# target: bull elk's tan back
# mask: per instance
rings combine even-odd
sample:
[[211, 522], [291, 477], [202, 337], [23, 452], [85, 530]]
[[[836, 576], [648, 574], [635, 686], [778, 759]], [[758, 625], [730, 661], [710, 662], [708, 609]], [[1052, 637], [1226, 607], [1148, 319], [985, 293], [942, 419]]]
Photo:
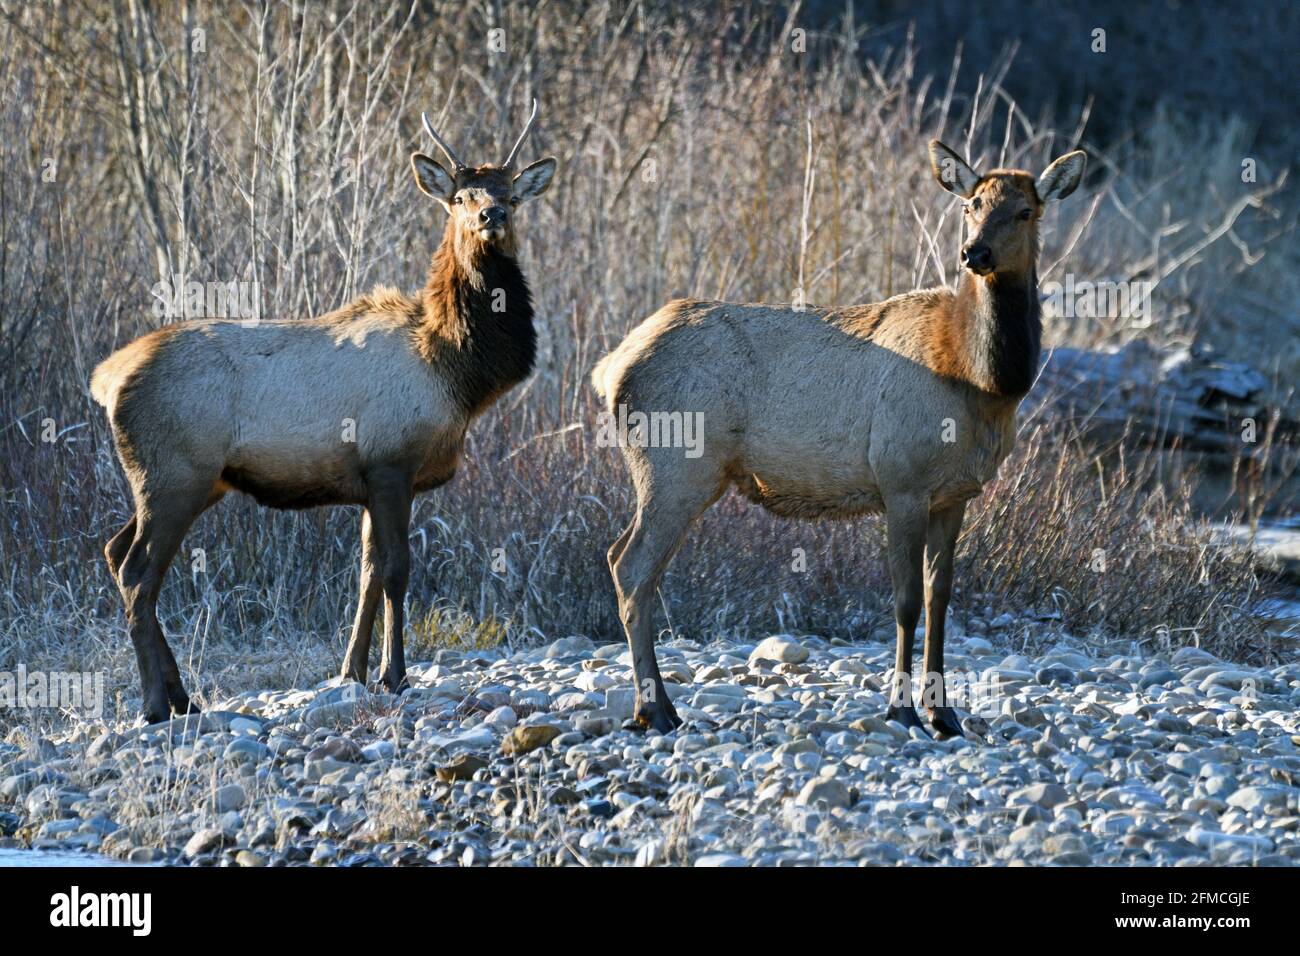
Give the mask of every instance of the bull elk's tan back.
[[920, 726], [910, 690], [912, 646], [923, 594], [926, 600], [925, 693], [932, 724], [942, 734], [961, 734], [958, 718], [945, 699], [942, 677], [943, 625], [951, 586], [952, 560], [966, 502], [978, 494], [1013, 446], [1016, 409], [1037, 373], [1041, 332], [1035, 268], [1038, 251], [1037, 223], [1046, 202], [1073, 192], [1083, 171], [1083, 153], [1071, 153], [1054, 162], [1037, 180], [1022, 171], [996, 170], [982, 177], [937, 141], [931, 145], [932, 166], [941, 185], [965, 199], [968, 240], [961, 255], [966, 269], [956, 290], [932, 289], [903, 294], [881, 303], [833, 311], [680, 300], [670, 303], [643, 322], [595, 368], [591, 379], [613, 421], [629, 421], [632, 414], [681, 416], [702, 423], [702, 440], [696, 448], [666, 447], [643, 433], [623, 436], [622, 451], [637, 492], [637, 515], [609, 552], [610, 567], [633, 656], [637, 695], [636, 720], [664, 732], [679, 722], [664, 689], [654, 656], [651, 616], [658, 582], [688, 528], [729, 486], [780, 516], [835, 519], [879, 511], [886, 516], [899, 642], [889, 717]]

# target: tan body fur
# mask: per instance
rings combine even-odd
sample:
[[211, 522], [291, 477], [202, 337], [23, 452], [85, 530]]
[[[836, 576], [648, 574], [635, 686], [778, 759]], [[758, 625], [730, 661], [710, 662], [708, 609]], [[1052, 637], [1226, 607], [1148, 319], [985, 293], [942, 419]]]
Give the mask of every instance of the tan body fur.
[[[834, 311], [690, 301], [673, 301], [639, 326], [593, 373], [594, 382], [611, 407], [703, 411], [705, 453], [710, 479], [720, 473], [742, 494], [776, 514], [796, 518], [840, 518], [883, 511], [885, 495], [899, 489], [927, 488], [932, 509], [977, 495], [1013, 446], [1016, 402], [993, 400], [970, 382], [939, 377], [926, 348], [934, 326], [951, 321], [952, 293], [944, 289], [904, 294], [880, 304]], [[716, 356], [703, 367], [697, 364], [700, 355]], [[779, 351], [764, 347], [763, 342], [781, 341]], [[683, 469], [694, 463], [681, 455]]]
[[414, 462], [416, 486], [423, 491], [449, 480], [455, 471], [470, 418], [435, 369], [421, 355], [420, 301], [389, 290], [379, 290], [342, 312], [303, 322], [267, 321], [250, 328], [236, 321], [203, 321], [180, 324], [149, 333], [117, 352], [98, 368], [92, 382], [93, 394], [107, 409], [124, 461], [157, 462], [172, 474], [153, 476], [156, 483], [207, 485], [214, 496], [236, 487], [274, 507], [303, 507], [321, 504], [365, 504], [368, 494], [365, 475], [379, 465]]

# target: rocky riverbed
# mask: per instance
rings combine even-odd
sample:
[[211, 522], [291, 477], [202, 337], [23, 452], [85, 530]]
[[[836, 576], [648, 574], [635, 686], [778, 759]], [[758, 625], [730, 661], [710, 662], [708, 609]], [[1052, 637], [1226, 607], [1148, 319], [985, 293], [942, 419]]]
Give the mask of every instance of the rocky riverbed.
[[882, 720], [892, 649], [887, 642], [847, 645], [806, 637], [774, 636], [758, 642], [661, 645], [660, 661], [685, 727], [665, 737], [621, 729], [632, 703], [627, 648], [574, 637], [520, 653], [440, 651], [435, 663], [411, 667], [412, 690], [398, 698], [349, 684], [239, 695], [196, 717], [143, 728], [81, 721], [41, 735], [19, 727], [0, 746], [0, 848], [81, 849], [132, 861], [251, 866], [292, 864], [625, 865], [980, 864], [1290, 865], [1300, 860], [1300, 664], [1249, 669], [1187, 647], [1162, 657], [1090, 656], [1082, 642], [1064, 642], [1030, 660], [988, 633], [950, 641], [948, 669], [974, 709], [964, 739], [935, 740]]

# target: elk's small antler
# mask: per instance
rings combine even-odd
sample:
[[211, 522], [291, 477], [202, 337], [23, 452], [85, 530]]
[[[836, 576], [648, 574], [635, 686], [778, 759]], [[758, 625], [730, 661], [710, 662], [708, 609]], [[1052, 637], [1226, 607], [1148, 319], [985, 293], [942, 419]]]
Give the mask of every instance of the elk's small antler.
[[501, 168], [506, 169], [511, 168], [520, 147], [529, 133], [538, 113], [538, 106], [537, 101], [534, 97], [531, 114], [524, 128], [503, 164]]
[[425, 130], [453, 165], [455, 172], [467, 167], [461, 162], [447, 144], [434, 129], [426, 113], [422, 113], [422, 121]]

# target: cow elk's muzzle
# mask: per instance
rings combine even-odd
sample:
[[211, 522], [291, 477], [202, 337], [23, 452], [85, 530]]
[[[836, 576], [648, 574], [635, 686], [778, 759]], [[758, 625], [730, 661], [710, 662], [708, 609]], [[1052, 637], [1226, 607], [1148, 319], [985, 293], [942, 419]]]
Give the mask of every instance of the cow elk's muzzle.
[[989, 246], [982, 243], [969, 243], [961, 249], [961, 260], [963, 265], [976, 275], [983, 276], [990, 274], [995, 270], [995, 263], [992, 251]]

